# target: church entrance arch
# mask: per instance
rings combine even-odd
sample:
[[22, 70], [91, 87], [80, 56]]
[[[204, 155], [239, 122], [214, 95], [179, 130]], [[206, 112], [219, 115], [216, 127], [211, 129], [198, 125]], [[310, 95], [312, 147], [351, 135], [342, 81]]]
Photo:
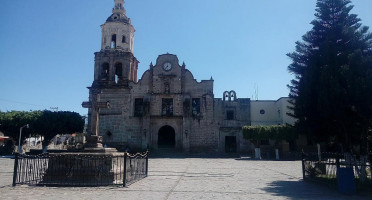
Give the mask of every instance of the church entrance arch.
[[175, 131], [173, 127], [167, 125], [160, 128], [158, 134], [158, 147], [161, 148], [175, 148]]

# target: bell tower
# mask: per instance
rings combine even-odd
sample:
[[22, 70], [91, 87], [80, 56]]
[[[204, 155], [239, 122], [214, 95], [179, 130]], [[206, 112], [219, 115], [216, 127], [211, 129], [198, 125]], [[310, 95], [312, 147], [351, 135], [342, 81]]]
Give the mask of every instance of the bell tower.
[[88, 123], [87, 132], [96, 135], [103, 135], [100, 131], [100, 117], [102, 110], [108, 109], [112, 112], [121, 113], [119, 102], [126, 98], [121, 95], [130, 92], [129, 82], [137, 83], [137, 71], [139, 62], [134, 56], [133, 52], [134, 34], [135, 30], [131, 23], [131, 19], [126, 16], [126, 12], [124, 6], [124, 0], [114, 0], [114, 5], [111, 15], [107, 19], [105, 23], [101, 27], [102, 35], [101, 44], [101, 48], [99, 52], [95, 52], [94, 69], [94, 80], [89, 90], [89, 101], [83, 102], [82, 105], [84, 108], [88, 108]]
[[128, 86], [128, 82], [131, 81], [136, 82], [137, 78], [138, 60], [134, 57], [133, 52], [134, 34], [135, 30], [131, 23], [131, 19], [126, 16], [126, 12], [124, 6], [124, 0], [114, 0], [114, 6], [112, 10], [112, 14], [108, 17], [105, 23], [101, 27], [102, 31], [101, 48], [100, 52], [96, 52], [95, 55], [94, 79], [93, 86], [108, 88], [106, 87], [124, 87]]
[[112, 14], [106, 21], [106, 23], [101, 26], [102, 30], [102, 39], [101, 48], [102, 50], [107, 49], [118, 49], [129, 52], [133, 52], [133, 44], [134, 34], [135, 30], [131, 23], [130, 19], [126, 17], [126, 12], [123, 5], [125, 0], [115, 0], [115, 5], [112, 10]]

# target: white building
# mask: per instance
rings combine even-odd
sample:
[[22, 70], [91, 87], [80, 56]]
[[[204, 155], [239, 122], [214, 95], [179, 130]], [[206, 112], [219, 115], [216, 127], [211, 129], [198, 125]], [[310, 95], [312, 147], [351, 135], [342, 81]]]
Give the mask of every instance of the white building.
[[295, 123], [296, 119], [287, 115], [287, 113], [291, 113], [292, 111], [287, 107], [290, 106], [289, 101], [288, 103], [289, 98], [287, 97], [282, 97], [277, 100], [251, 100], [250, 104], [251, 108], [250, 110], [251, 112], [251, 126], [264, 125], [282, 125], [289, 124], [293, 125]]

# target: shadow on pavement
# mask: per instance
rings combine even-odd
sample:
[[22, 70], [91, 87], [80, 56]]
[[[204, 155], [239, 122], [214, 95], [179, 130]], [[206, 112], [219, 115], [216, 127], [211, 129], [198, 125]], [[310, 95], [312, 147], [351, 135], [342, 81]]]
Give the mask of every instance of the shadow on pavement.
[[194, 154], [176, 153], [154, 153], [150, 152], [149, 157], [150, 158], [154, 159], [155, 158], [159, 158], [164, 159], [162, 158], [173, 159], [179, 159], [198, 158], [203, 158], [210, 159], [208, 158], [216, 159], [220, 158], [222, 159], [229, 158], [234, 159], [238, 159], [239, 157], [238, 155], [232, 154]]
[[299, 181], [275, 181], [271, 183], [266, 187], [261, 189], [276, 196], [286, 197], [292, 199], [368, 199], [371, 198], [364, 195], [354, 195], [352, 196], [339, 194], [336, 188], [332, 188], [328, 186], [322, 185], [316, 184], [318, 183], [306, 182], [301, 180]]

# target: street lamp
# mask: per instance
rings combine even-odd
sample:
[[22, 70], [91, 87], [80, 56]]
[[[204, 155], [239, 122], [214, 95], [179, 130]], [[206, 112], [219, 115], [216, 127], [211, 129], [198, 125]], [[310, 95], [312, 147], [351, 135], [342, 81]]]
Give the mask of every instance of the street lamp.
[[20, 128], [19, 143], [18, 149], [19, 147], [18, 152], [18, 153], [22, 153], [21, 139], [22, 133], [22, 129], [26, 127], [27, 128], [29, 128], [29, 124], [27, 124], [23, 126]]

